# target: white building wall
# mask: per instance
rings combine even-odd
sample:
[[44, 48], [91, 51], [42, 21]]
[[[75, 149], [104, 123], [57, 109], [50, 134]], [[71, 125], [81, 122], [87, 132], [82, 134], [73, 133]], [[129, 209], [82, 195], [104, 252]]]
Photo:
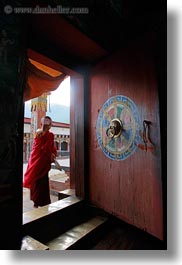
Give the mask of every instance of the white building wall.
[[[50, 131], [57, 135], [70, 135], [70, 128], [53, 127], [51, 127]], [[24, 133], [30, 133], [30, 124], [24, 124]]]
[[24, 124], [24, 133], [30, 133], [30, 124]]
[[65, 128], [55, 127], [51, 127], [50, 131], [55, 134], [60, 135], [70, 135], [70, 128]]

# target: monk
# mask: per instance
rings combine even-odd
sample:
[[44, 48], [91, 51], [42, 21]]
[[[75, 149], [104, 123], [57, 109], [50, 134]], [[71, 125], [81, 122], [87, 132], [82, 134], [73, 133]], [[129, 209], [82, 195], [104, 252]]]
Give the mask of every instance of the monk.
[[28, 164], [27, 169], [24, 175], [23, 187], [30, 188], [30, 198], [34, 203], [35, 208], [49, 204], [51, 202], [50, 197], [49, 182], [48, 173], [51, 168], [51, 164], [56, 157], [57, 153], [56, 149], [54, 145], [54, 134], [48, 130], [51, 128], [52, 122], [51, 118], [48, 116], [46, 116], [41, 119], [41, 128], [37, 130], [34, 136], [34, 140], [30, 157]]

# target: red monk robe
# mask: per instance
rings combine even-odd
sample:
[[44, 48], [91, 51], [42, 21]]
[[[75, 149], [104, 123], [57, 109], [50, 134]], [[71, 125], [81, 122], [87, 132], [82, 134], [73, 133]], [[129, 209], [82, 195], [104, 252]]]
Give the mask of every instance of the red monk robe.
[[33, 202], [35, 207], [42, 206], [49, 204], [51, 202], [50, 199], [49, 182], [48, 173], [51, 168], [51, 162], [55, 161], [54, 160], [53, 157], [54, 157], [58, 154], [54, 145], [54, 134], [48, 131], [38, 131], [35, 136], [31, 154], [28, 164], [27, 169], [24, 175], [24, 179], [23, 186], [30, 189], [30, 197]]

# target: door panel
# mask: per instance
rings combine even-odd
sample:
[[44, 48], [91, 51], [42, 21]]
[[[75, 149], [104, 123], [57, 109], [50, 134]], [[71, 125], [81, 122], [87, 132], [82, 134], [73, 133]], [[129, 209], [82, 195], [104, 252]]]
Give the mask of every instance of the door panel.
[[[90, 126], [89, 149], [90, 164], [89, 191], [90, 201], [101, 208], [123, 220], [148, 232], [161, 239], [163, 238], [163, 220], [162, 197], [161, 166], [160, 139], [159, 102], [158, 98], [157, 83], [155, 72], [155, 66], [150, 49], [147, 50], [145, 45], [141, 46], [132, 44], [131, 46], [124, 50], [117, 53], [93, 68], [90, 80]], [[150, 137], [154, 147], [145, 151], [145, 146], [141, 135], [141, 140], [135, 152], [125, 160], [119, 161], [109, 159], [102, 151], [98, 143], [96, 132], [96, 125], [99, 112], [104, 103], [110, 98], [117, 95], [122, 95], [130, 98], [136, 104], [140, 117], [141, 121], [146, 120], [151, 122], [150, 131]]]

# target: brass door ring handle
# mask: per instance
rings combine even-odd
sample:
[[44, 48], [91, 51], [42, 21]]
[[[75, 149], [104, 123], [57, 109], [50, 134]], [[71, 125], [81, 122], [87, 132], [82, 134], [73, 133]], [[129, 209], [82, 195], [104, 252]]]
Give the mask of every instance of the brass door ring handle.
[[114, 118], [110, 123], [110, 125], [108, 129], [106, 131], [106, 135], [110, 138], [116, 138], [120, 136], [123, 130], [123, 126], [122, 121], [116, 118]]

